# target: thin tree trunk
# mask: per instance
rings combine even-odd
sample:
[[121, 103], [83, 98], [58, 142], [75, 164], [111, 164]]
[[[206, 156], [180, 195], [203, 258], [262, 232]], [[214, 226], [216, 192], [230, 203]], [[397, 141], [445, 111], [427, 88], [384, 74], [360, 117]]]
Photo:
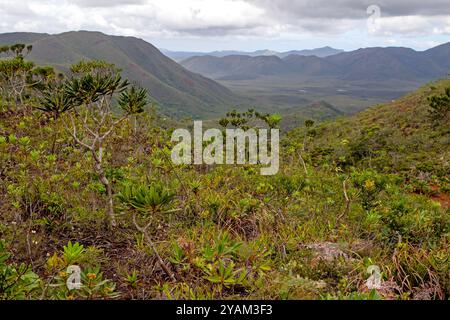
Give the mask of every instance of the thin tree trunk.
[[298, 154], [304, 169], [306, 175], [308, 175], [308, 172], [305, 161], [304, 160], [301, 153], [299, 152]]
[[55, 153], [56, 145], [57, 136], [58, 132], [57, 133], [56, 129], [52, 139], [52, 145], [51, 154], [54, 154]]
[[346, 180], [344, 180], [343, 183], [343, 192], [345, 200], [345, 208], [343, 212], [341, 214], [337, 219], [337, 221], [340, 221], [344, 216], [348, 215], [350, 207], [351, 201], [349, 197], [348, 197]]
[[165, 273], [170, 277], [172, 281], [176, 281], [175, 275], [171, 272], [169, 268], [159, 254], [155, 246], [146, 229], [148, 228], [139, 226], [136, 219], [136, 214], [134, 214], [133, 217], [133, 221], [135, 225], [135, 226], [144, 236], [155, 255], [158, 261], [158, 262]]
[[99, 174], [101, 183], [105, 186], [107, 193], [108, 201], [107, 199], [108, 205], [108, 214], [109, 220], [111, 227], [116, 227], [117, 223], [115, 217], [114, 207], [113, 194], [111, 184], [107, 178], [103, 169], [100, 162], [96, 162], [95, 167], [98, 174]]

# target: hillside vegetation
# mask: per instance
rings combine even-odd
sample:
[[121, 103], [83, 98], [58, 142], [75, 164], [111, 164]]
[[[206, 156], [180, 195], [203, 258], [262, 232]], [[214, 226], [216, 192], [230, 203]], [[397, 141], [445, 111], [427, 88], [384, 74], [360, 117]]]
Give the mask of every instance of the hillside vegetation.
[[[113, 65], [103, 62], [82, 62], [73, 66], [67, 75], [58, 77], [48, 69], [38, 69], [23, 58], [25, 47], [14, 48], [15, 56], [1, 60], [0, 169], [0, 299], [360, 299], [449, 299], [449, 172], [450, 130], [445, 89], [450, 87], [450, 80], [445, 80], [428, 85], [394, 103], [375, 107], [358, 115], [323, 124], [307, 121], [304, 127], [293, 131], [282, 140], [280, 173], [273, 176], [260, 176], [257, 166], [174, 166], [170, 159], [172, 130], [178, 125], [163, 120], [146, 102], [153, 93], [128, 84]], [[80, 267], [82, 288], [70, 290], [66, 285], [76, 267]], [[442, 116], [430, 118], [432, 109]], [[380, 283], [373, 270], [380, 270]], [[435, 97], [433, 109], [428, 97]], [[276, 125], [280, 117], [272, 117]]]

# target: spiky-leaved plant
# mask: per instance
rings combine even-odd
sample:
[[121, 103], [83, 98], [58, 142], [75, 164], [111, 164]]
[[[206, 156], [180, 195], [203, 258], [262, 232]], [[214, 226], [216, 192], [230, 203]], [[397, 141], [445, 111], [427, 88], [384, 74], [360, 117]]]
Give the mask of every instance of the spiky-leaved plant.
[[119, 98], [118, 103], [121, 109], [125, 112], [131, 115], [134, 115], [134, 134], [137, 135], [137, 115], [143, 113], [146, 106], [148, 104], [147, 99], [147, 90], [142, 88], [138, 88], [133, 86], [127, 90], [122, 92]]
[[[157, 258], [160, 265], [167, 275], [175, 282], [176, 278], [159, 254], [155, 245], [148, 232], [148, 228], [152, 225], [150, 220], [145, 226], [141, 226], [138, 222], [137, 213], [140, 213], [143, 218], [148, 218], [150, 214], [161, 212], [171, 203], [175, 195], [172, 193], [159, 183], [155, 183], [148, 186], [146, 185], [139, 185], [135, 186], [131, 184], [126, 184], [117, 196], [120, 201], [134, 211], [133, 218], [133, 222], [137, 230], [140, 230]], [[163, 211], [167, 213], [171, 211]]]
[[74, 108], [74, 102], [71, 96], [67, 95], [63, 90], [61, 86], [57, 88], [50, 88], [42, 92], [42, 98], [39, 105], [35, 108], [49, 114], [56, 120], [65, 112], [70, 110]]
[[175, 195], [162, 185], [158, 183], [155, 183], [150, 185], [138, 185], [126, 184], [118, 195], [117, 197], [121, 202], [145, 215], [153, 213], [163, 212], [165, 207], [167, 207], [172, 201]]
[[133, 86], [124, 92], [120, 95], [118, 103], [122, 110], [130, 114], [136, 114], [144, 112], [144, 109], [147, 104], [147, 90], [143, 88], [138, 88]]

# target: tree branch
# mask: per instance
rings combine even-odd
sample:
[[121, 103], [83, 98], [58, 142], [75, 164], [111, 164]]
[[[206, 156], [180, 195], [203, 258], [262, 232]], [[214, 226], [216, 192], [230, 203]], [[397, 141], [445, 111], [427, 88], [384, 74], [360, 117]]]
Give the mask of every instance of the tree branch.
[[169, 268], [165, 263], [159, 254], [156, 248], [147, 231], [148, 225], [144, 228], [140, 226], [137, 222], [136, 217], [136, 213], [134, 213], [133, 216], [133, 220], [134, 224], [138, 231], [142, 233], [149, 244], [155, 255], [160, 265], [166, 274], [170, 277], [172, 281], [176, 281], [175, 275], [171, 272]]

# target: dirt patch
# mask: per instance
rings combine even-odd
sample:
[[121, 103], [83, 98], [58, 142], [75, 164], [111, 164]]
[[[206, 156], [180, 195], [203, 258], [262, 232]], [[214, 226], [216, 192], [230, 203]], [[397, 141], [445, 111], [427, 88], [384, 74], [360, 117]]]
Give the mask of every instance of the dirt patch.
[[432, 190], [436, 192], [435, 194], [431, 196], [431, 199], [435, 201], [440, 203], [443, 207], [448, 208], [450, 208], [450, 196], [444, 193], [440, 193], [438, 187], [434, 186], [433, 188], [432, 186]]

